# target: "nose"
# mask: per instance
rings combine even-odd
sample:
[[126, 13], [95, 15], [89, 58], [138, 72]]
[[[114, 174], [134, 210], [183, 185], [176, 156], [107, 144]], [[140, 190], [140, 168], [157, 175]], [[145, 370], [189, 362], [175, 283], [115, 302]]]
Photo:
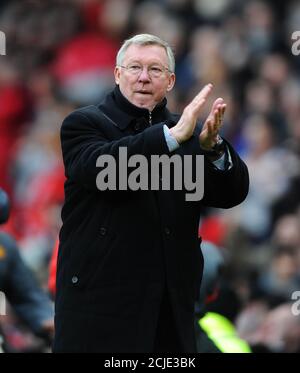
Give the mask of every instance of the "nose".
[[149, 81], [150, 79], [150, 78], [149, 74], [148, 69], [147, 67], [143, 67], [143, 69], [140, 74], [139, 77], [139, 81]]

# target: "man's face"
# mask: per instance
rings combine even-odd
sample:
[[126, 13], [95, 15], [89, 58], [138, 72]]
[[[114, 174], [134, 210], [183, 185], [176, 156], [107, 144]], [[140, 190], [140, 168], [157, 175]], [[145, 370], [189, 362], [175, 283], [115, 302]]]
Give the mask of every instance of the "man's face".
[[[171, 90], [174, 85], [175, 79], [175, 74], [168, 71], [168, 60], [166, 52], [163, 47], [155, 45], [142, 46], [138, 45], [130, 45], [125, 53], [122, 64], [123, 67], [117, 66], [114, 71], [116, 84], [118, 84], [123, 95], [133, 104], [138, 107], [147, 109], [151, 111], [158, 103], [162, 101], [166, 94], [166, 92]], [[149, 68], [155, 69], [161, 67], [163, 71], [160, 77], [149, 75]], [[125, 68], [131, 66], [141, 66], [143, 70], [139, 73], [132, 73], [129, 68]]]

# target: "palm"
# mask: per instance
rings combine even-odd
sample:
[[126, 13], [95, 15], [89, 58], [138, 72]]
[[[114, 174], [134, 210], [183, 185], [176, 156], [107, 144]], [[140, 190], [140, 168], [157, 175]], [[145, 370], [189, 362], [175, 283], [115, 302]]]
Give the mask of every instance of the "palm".
[[218, 135], [226, 108], [226, 105], [221, 97], [215, 100], [212, 106], [211, 112], [209, 114], [204, 124], [201, 132], [199, 136], [199, 141], [202, 148], [206, 149], [210, 149], [216, 144]]

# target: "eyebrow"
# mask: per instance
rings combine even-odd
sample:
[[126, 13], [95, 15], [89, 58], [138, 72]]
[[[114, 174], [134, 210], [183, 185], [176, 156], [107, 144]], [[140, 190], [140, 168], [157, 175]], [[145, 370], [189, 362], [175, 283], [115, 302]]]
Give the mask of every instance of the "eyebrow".
[[[164, 63], [156, 61], [155, 62], [151, 62], [147, 65], [149, 66], [157, 64], [160, 65], [165, 66]], [[127, 62], [127, 64], [138, 63], [136, 64], [145, 65], [140, 61], [136, 60], [132, 60], [132, 61]]]

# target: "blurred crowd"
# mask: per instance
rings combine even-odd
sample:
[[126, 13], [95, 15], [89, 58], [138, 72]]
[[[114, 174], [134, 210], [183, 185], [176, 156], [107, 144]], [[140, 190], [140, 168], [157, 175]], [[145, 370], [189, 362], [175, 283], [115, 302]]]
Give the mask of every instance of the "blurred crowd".
[[6, 56], [0, 56], [0, 185], [10, 196], [12, 203], [11, 219], [3, 228], [17, 239], [22, 256], [45, 288], [47, 283], [49, 261], [60, 226], [60, 212], [64, 196], [63, 191], [64, 174], [59, 141], [59, 128], [64, 117], [75, 108], [98, 102], [114, 86], [113, 71], [116, 53], [124, 39], [136, 33], [150, 33], [158, 35], [170, 43], [176, 55], [176, 86], [168, 98], [170, 110], [179, 113], [204, 84], [210, 82], [214, 84], [213, 98], [222, 96], [229, 105], [221, 134], [232, 143], [249, 167], [251, 185], [248, 197], [241, 206], [225, 211], [210, 209], [200, 223], [199, 230], [204, 239], [218, 246], [226, 258], [223, 280], [234, 294], [239, 305], [234, 320], [239, 335], [258, 350], [270, 352], [300, 352], [300, 317], [292, 294], [300, 289], [300, 57], [293, 55], [291, 34], [300, 27], [300, 5], [299, 1], [225, 0], [43, 0], [5, 1], [0, 1], [0, 30], [6, 34]]

